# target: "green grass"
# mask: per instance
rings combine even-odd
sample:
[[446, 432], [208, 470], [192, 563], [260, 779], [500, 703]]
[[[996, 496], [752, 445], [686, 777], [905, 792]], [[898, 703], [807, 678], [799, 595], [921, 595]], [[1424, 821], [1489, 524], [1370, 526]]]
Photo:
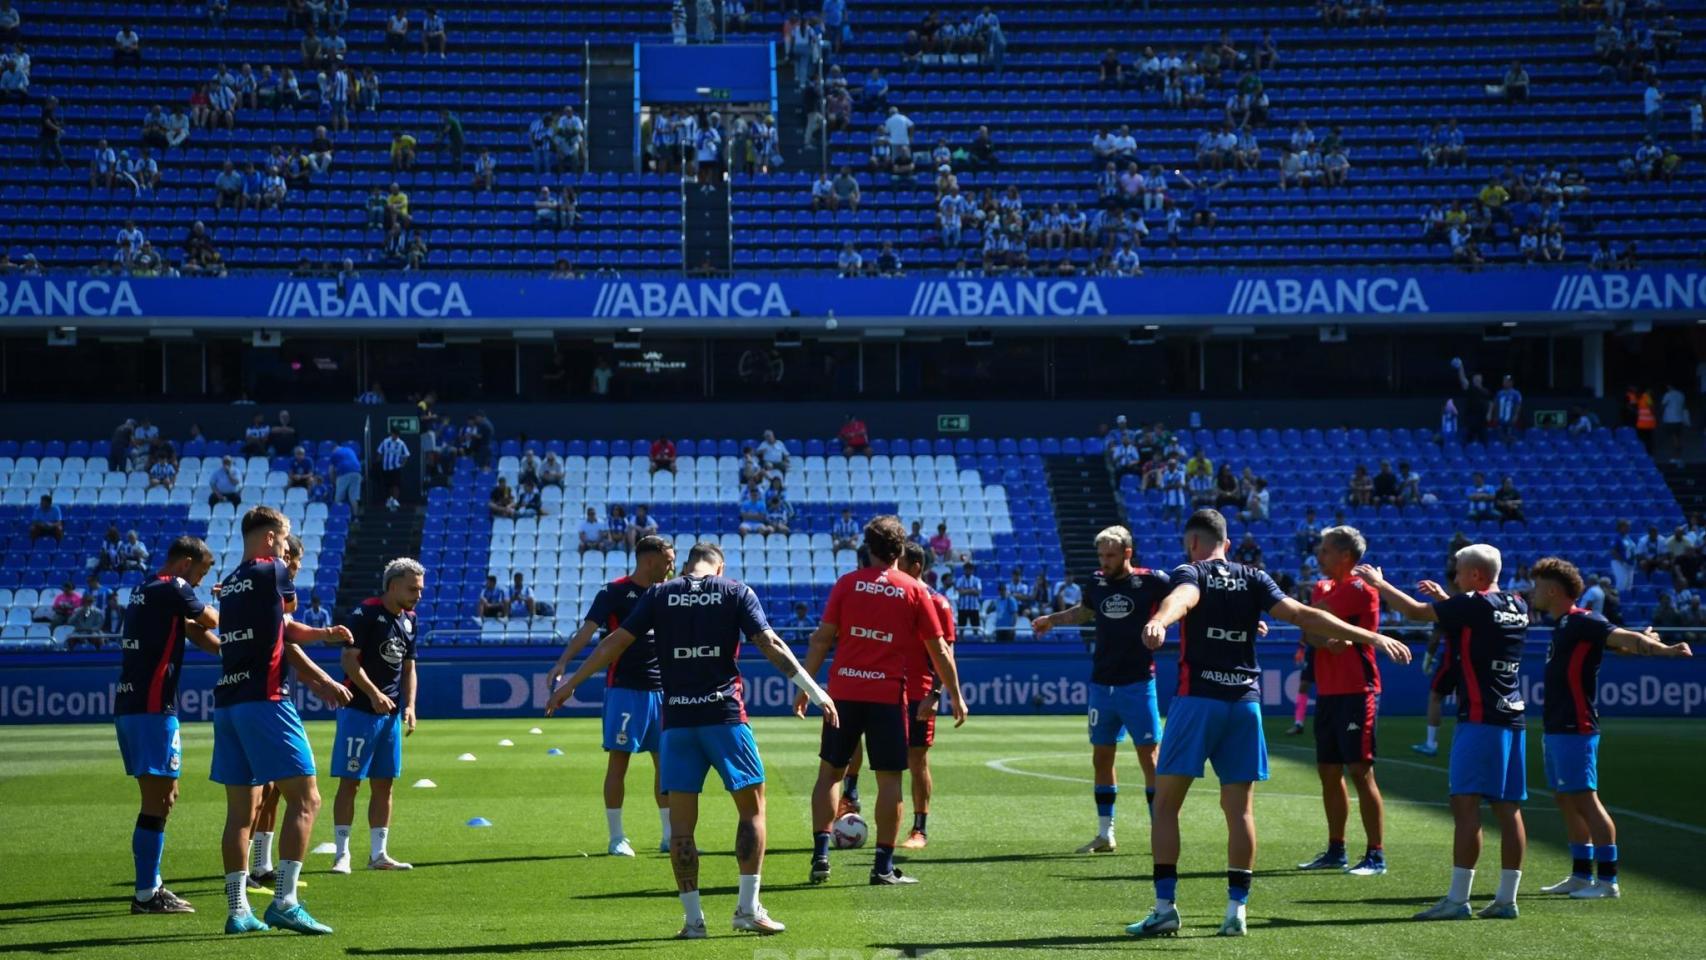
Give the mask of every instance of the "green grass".
[[[922, 884], [902, 889], [865, 886], [870, 850], [837, 854], [837, 876], [825, 887], [805, 885], [809, 839], [807, 795], [815, 775], [816, 724], [768, 718], [754, 725], [768, 768], [770, 846], [763, 901], [790, 930], [768, 941], [728, 931], [736, 874], [731, 807], [719, 791], [707, 794], [699, 837], [711, 941], [681, 945], [667, 942], [681, 920], [667, 858], [650, 851], [631, 861], [604, 857], [605, 829], [599, 790], [603, 764], [592, 720], [544, 721], [545, 736], [528, 736], [532, 720], [426, 721], [407, 745], [405, 782], [431, 777], [437, 790], [400, 789], [391, 840], [392, 853], [417, 865], [410, 874], [328, 875], [329, 856], [310, 857], [304, 901], [338, 933], [316, 940], [278, 932], [225, 941], [217, 843], [224, 809], [221, 790], [204, 778], [212, 740], [208, 724], [186, 725], [183, 792], [169, 829], [165, 873], [172, 888], [202, 909], [195, 916], [133, 917], [127, 911], [136, 787], [122, 776], [110, 727], [0, 727], [0, 953], [134, 959], [284, 954], [294, 957], [472, 957], [517, 954], [642, 957], [648, 952], [749, 960], [851, 960], [932, 950], [938, 959], [1165, 952], [1268, 958], [1348, 956], [1511, 958], [1613, 957], [1698, 958], [1706, 951], [1706, 917], [1699, 900], [1706, 841], [1706, 810], [1701, 807], [1706, 726], [1696, 721], [1612, 721], [1602, 754], [1602, 783], [1619, 816], [1625, 896], [1621, 902], [1586, 903], [1542, 898], [1536, 890], [1568, 872], [1568, 857], [1549, 795], [1536, 795], [1526, 807], [1531, 841], [1519, 922], [1418, 925], [1407, 917], [1444, 892], [1451, 840], [1443, 761], [1422, 761], [1407, 751], [1420, 722], [1397, 718], [1382, 725], [1390, 875], [1369, 879], [1299, 873], [1289, 868], [1321, 848], [1324, 830], [1308, 739], [1282, 736], [1284, 722], [1269, 723], [1274, 779], [1258, 788], [1256, 806], [1261, 842], [1247, 941], [1212, 940], [1224, 902], [1224, 831], [1210, 780], [1187, 801], [1179, 897], [1187, 928], [1177, 940], [1136, 943], [1121, 933], [1150, 903], [1148, 843], [1134, 756], [1124, 754], [1119, 853], [1090, 859], [1071, 853], [1094, 829], [1082, 719], [975, 717], [965, 729], [942, 731], [932, 757], [937, 786], [930, 847], [907, 862]], [[637, 849], [655, 850], [659, 827], [642, 788], [629, 794], [627, 825]], [[1489, 900], [1496, 871], [1496, 833], [1490, 829], [1475, 901]], [[329, 756], [330, 724], [310, 725], [321, 762]], [[329, 784], [314, 840], [331, 839]], [[1539, 738], [1530, 736], [1531, 783], [1538, 783]], [[358, 859], [368, 849], [359, 818], [353, 846]], [[474, 815], [491, 819], [490, 830], [463, 826]], [[1350, 846], [1362, 841], [1353, 813]]]

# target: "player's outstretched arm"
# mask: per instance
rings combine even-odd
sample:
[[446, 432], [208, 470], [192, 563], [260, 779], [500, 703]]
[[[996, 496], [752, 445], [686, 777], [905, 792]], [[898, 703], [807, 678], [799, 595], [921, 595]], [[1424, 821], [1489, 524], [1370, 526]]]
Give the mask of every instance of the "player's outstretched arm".
[[1195, 584], [1181, 583], [1172, 589], [1143, 628], [1143, 643], [1151, 650], [1158, 650], [1164, 643], [1166, 630], [1194, 608], [1201, 598], [1200, 590]]
[[957, 669], [957, 664], [950, 646], [943, 637], [938, 636], [926, 643], [926, 648], [940, 681], [939, 689], [946, 691], [955, 720], [955, 727], [963, 726], [968, 713], [961, 690]]
[[[813, 672], [807, 670], [795, 657], [792, 651], [772, 629], [766, 629], [748, 638], [758, 651], [786, 678], [801, 690], [800, 696], [820, 707], [826, 720], [832, 726], [839, 726], [839, 719], [832, 699], [815, 681]], [[818, 634], [824, 632], [824, 627], [829, 627], [833, 637], [833, 625], [825, 624], [814, 632], [814, 650]], [[803, 716], [803, 708], [796, 705], [796, 714]]]
[[350, 683], [366, 696], [377, 712], [389, 715], [397, 705], [377, 687], [363, 670], [360, 651], [354, 647], [346, 647], [341, 653], [341, 666]]
[[1410, 662], [1411, 654], [1408, 646], [1397, 640], [1348, 624], [1327, 611], [1306, 606], [1286, 597], [1270, 609], [1270, 615], [1300, 627], [1306, 635], [1314, 635], [1328, 639], [1376, 647], [1397, 663], [1406, 664]]
[[220, 656], [220, 643], [216, 634], [207, 627], [194, 620], [186, 620], [185, 625], [185, 635], [196, 647], [213, 656]]
[[597, 630], [597, 624], [589, 621], [583, 621], [582, 625], [573, 636], [547, 675], [547, 689], [554, 689], [560, 679], [566, 674], [568, 665], [586, 645]]
[[550, 716], [572, 696], [575, 689], [594, 674], [605, 669], [619, 657], [636, 639], [633, 633], [619, 627], [601, 641], [571, 678], [553, 691], [545, 709], [545, 715]]
[[1688, 643], [1666, 644], [1650, 626], [1644, 633], [1622, 628], [1614, 629], [1607, 638], [1607, 645], [1620, 653], [1631, 655], [1682, 658], [1692, 657], [1692, 650]]
[[[1380, 594], [1383, 602], [1400, 613], [1407, 620], [1423, 622], [1437, 622], [1437, 613], [1432, 604], [1411, 597], [1385, 580], [1380, 568], [1365, 563], [1354, 568], [1353, 574], [1373, 586]], [[1423, 592], [1431, 596], [1437, 591], [1441, 595], [1436, 599], [1444, 599], [1443, 590], [1430, 581], [1424, 581]]]
[[[802, 669], [806, 676], [814, 678], [834, 647], [838, 638], [838, 625], [823, 620], [809, 637], [806, 657], [802, 665]], [[809, 698], [804, 690], [795, 696], [793, 707], [794, 714], [803, 718]]]
[[283, 633], [286, 644], [296, 645], [320, 642], [335, 645], [349, 646], [354, 643], [353, 635], [347, 627], [339, 625], [322, 628], [310, 627], [286, 617]]
[[286, 644], [284, 649], [286, 657], [298, 675], [322, 700], [335, 707], [340, 708], [347, 705], [352, 699], [350, 690], [342, 684], [336, 682], [315, 663], [298, 644]]
[[1056, 626], [1073, 626], [1080, 625], [1093, 621], [1094, 613], [1088, 608], [1080, 604], [1065, 610], [1037, 617], [1032, 620], [1033, 632], [1038, 636], [1042, 636]]

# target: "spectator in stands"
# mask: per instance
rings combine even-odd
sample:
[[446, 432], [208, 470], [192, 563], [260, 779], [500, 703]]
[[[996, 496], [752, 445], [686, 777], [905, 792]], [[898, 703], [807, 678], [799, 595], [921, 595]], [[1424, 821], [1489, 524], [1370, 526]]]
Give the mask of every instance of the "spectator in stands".
[[956, 602], [957, 624], [961, 631], [978, 632], [982, 625], [982, 582], [975, 572], [975, 565], [968, 559], [963, 565], [960, 575], [955, 579], [954, 592]]
[[1394, 472], [1391, 461], [1382, 459], [1378, 471], [1371, 480], [1369, 492], [1371, 503], [1376, 506], [1392, 506], [1402, 508], [1403, 498], [1401, 490], [1402, 484], [1400, 476]]
[[530, 619], [542, 612], [531, 587], [526, 585], [524, 575], [518, 571], [513, 574], [512, 585], [508, 592], [509, 608], [507, 612], [509, 619]]
[[851, 510], [844, 507], [840, 513], [840, 517], [834, 523], [831, 531], [832, 549], [837, 551], [844, 550], [857, 550], [862, 534], [859, 524], [853, 519]]
[[1233, 561], [1260, 569], [1265, 569], [1262, 548], [1256, 540], [1252, 532], [1246, 531], [1238, 546], [1234, 550]]
[[438, 113], [439, 124], [436, 138], [430, 149], [441, 158], [447, 152], [456, 173], [461, 174], [464, 169], [464, 159], [466, 144], [466, 136], [460, 116], [447, 109], [441, 108]]
[[1019, 602], [1007, 584], [998, 584], [997, 589], [997, 596], [986, 602], [980, 612], [980, 619], [992, 630], [994, 641], [998, 643], [1011, 643], [1015, 640], [1017, 622], [1020, 614]]
[[118, 572], [122, 564], [123, 541], [120, 532], [115, 524], [109, 524], [104, 536], [97, 546], [95, 555], [90, 558], [85, 565], [92, 575], [107, 571]]
[[250, 425], [245, 429], [240, 451], [247, 456], [265, 456], [270, 442], [271, 428], [265, 423], [263, 414], [255, 413]]
[[220, 468], [213, 473], [210, 482], [209, 506], [212, 507], [224, 502], [237, 506], [241, 504], [241, 493], [243, 477], [231, 456], [223, 456]]
[[52, 162], [62, 169], [69, 169], [61, 144], [64, 128], [57, 115], [57, 98], [49, 97], [43, 103], [38, 121], [37, 146], [37, 157], [44, 165]]
[[496, 162], [495, 158], [489, 149], [482, 149], [476, 161], [472, 183], [474, 191], [490, 194], [493, 190], [495, 185], [496, 169]]
[[869, 457], [873, 456], [874, 452], [870, 444], [867, 426], [853, 414], [849, 413], [845, 417], [844, 422], [836, 437], [842, 445], [844, 457], [859, 454]]
[[[1117, 89], [1126, 85], [1128, 81], [1125, 74], [1125, 68], [1121, 61], [1120, 56], [1114, 48], [1109, 47], [1104, 52], [1098, 63], [1098, 75], [1099, 83], [1104, 87]], [[1099, 132], [1098, 136], [1104, 135]]]
[[137, 531], [133, 529], [126, 533], [124, 540], [119, 549], [119, 572], [136, 571], [146, 571], [150, 550], [141, 542]]
[[288, 455], [295, 450], [297, 441], [297, 431], [293, 424], [288, 410], [280, 410], [277, 417], [277, 422], [269, 428], [269, 443], [275, 455], [283, 456]]
[[742, 498], [739, 503], [739, 533], [768, 533], [766, 504], [759, 487], [756, 483], [749, 483], [745, 488]]
[[564, 465], [560, 457], [553, 451], [548, 450], [540, 465], [539, 472], [539, 480], [541, 485], [562, 487], [564, 483], [565, 473]]
[[777, 439], [773, 430], [767, 429], [762, 433], [762, 438], [755, 451], [760, 462], [766, 470], [774, 474], [785, 475], [790, 467], [790, 458], [786, 445]]
[[21, 48], [14, 44], [14, 54], [0, 59], [0, 95], [13, 102], [21, 104], [27, 100], [30, 81], [27, 55], [21, 54]]
[[0, 41], [9, 42], [17, 41], [20, 37], [20, 30], [21, 16], [11, 0], [0, 0]]
[[348, 503], [353, 514], [359, 515], [361, 511], [361, 498], [362, 476], [360, 460], [355, 450], [347, 444], [340, 444], [333, 451], [329, 459], [327, 482], [333, 485], [332, 505]]
[[398, 129], [393, 131], [389, 149], [390, 167], [393, 172], [407, 172], [413, 170], [416, 160], [417, 138]]
[[1642, 94], [1643, 112], [1643, 118], [1648, 136], [1657, 136], [1662, 125], [1664, 94], [1657, 79], [1651, 79]]
[[1498, 517], [1501, 531], [1507, 522], [1521, 522], [1526, 528], [1527, 522], [1523, 509], [1523, 502], [1520, 493], [1514, 485], [1513, 478], [1508, 475], [1503, 478], [1500, 487], [1494, 492], [1493, 505]]
[[1245, 501], [1243, 505], [1243, 519], [1247, 522], [1266, 521], [1270, 519], [1270, 495], [1268, 489], [1268, 482], [1266, 478], [1257, 478], [1252, 487], [1245, 495]]
[[112, 62], [115, 67], [127, 65], [140, 66], [142, 62], [141, 40], [138, 34], [130, 24], [123, 24], [113, 38], [112, 49]]
[[355, 94], [355, 102], [362, 111], [368, 113], [376, 113], [380, 103], [380, 81], [374, 70], [370, 67], [365, 67], [357, 84]]
[[769, 533], [790, 534], [796, 511], [779, 489], [772, 489], [766, 497], [765, 505], [766, 525]]
[[241, 213], [247, 203], [243, 189], [243, 176], [237, 172], [233, 163], [227, 159], [213, 181], [216, 193], [215, 211], [220, 212], [229, 205]]
[[645, 504], [636, 505], [634, 517], [628, 520], [625, 546], [628, 551], [633, 551], [637, 542], [644, 537], [658, 535], [660, 528], [657, 520], [649, 514], [649, 507]]
[[515, 496], [514, 490], [509, 486], [507, 477], [500, 475], [495, 486], [491, 490], [488, 501], [488, 512], [491, 517], [512, 519], [516, 517]]
[[386, 22], [384, 41], [385, 48], [388, 53], [396, 54], [405, 52], [409, 41], [410, 23], [407, 11], [399, 6]]
[[1072, 573], [1067, 572], [1061, 584], [1055, 591], [1053, 597], [1053, 612], [1060, 612], [1078, 605], [1082, 598], [1082, 589], [1078, 586]]
[[509, 611], [509, 600], [507, 592], [499, 586], [495, 574], [488, 574], [484, 586], [480, 592], [477, 602], [478, 608], [477, 617], [482, 618], [488, 617], [507, 618]]
[[133, 157], [128, 150], [120, 152], [120, 172], [119, 179], [128, 184], [132, 189], [134, 197], [139, 198], [145, 193], [151, 193], [158, 184], [160, 177], [158, 165], [151, 153], [151, 148], [143, 145]]
[[[83, 594], [77, 606], [64, 622], [72, 628], [65, 641], [67, 651], [75, 648], [78, 644], [85, 643], [98, 650], [105, 638], [106, 616], [106, 603], [99, 601], [95, 595]], [[110, 601], [116, 608], [116, 597]]]
[[1439, 159], [1442, 164], [1455, 164], [1466, 167], [1467, 157], [1467, 148], [1465, 138], [1455, 118], [1450, 118], [1447, 123], [1439, 149]]
[[1213, 480], [1213, 503], [1218, 510], [1241, 505], [1242, 499], [1239, 494], [1239, 484], [1230, 464], [1223, 462]]
[[1478, 522], [1497, 518], [1494, 503], [1496, 489], [1486, 481], [1482, 472], [1475, 472], [1472, 476], [1472, 483], [1466, 493], [1469, 508], [1468, 519]]
[[162, 488], [169, 493], [175, 485], [177, 474], [177, 468], [170, 458], [159, 456], [155, 456], [149, 468], [147, 489]]
[[673, 441], [666, 436], [659, 436], [651, 445], [649, 450], [650, 468], [650, 473], [655, 474], [660, 471], [666, 471], [672, 474], [677, 474], [677, 448]]
[[910, 541], [917, 544], [925, 550], [929, 550], [929, 537], [923, 532], [922, 521], [916, 519], [912, 521], [911, 531], [908, 537]]
[[93, 190], [98, 186], [110, 190], [120, 169], [117, 154], [105, 138], [100, 138], [93, 150], [89, 168], [89, 189]]
[[947, 531], [947, 526], [945, 522], [939, 522], [935, 534], [928, 540], [928, 547], [938, 561], [949, 561], [952, 551], [952, 541]]
[[829, 209], [838, 210], [845, 205], [852, 213], [857, 213], [861, 199], [860, 187], [849, 166], [844, 165], [832, 182], [832, 188]]
[[268, 168], [262, 179], [260, 197], [257, 205], [258, 209], [279, 209], [288, 193], [288, 188], [283, 169], [277, 166]]
[[334, 145], [325, 126], [315, 126], [314, 134], [304, 158], [308, 171], [318, 175], [326, 173], [331, 165], [334, 153]]
[[41, 538], [51, 537], [62, 544], [65, 532], [62, 509], [54, 504], [52, 496], [44, 493], [40, 498], [37, 509], [33, 513], [29, 528], [30, 540], [32, 544]]
[[1501, 86], [1501, 91], [1507, 103], [1527, 102], [1529, 95], [1530, 79], [1528, 73], [1520, 62], [1513, 61], [1507, 69], [1504, 74]]

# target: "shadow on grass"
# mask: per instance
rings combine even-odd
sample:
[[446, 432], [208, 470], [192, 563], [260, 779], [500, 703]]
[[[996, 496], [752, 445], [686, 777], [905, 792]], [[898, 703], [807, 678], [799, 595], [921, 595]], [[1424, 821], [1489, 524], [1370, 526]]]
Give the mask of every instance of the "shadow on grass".
[[352, 957], [393, 957], [458, 956], [563, 951], [584, 948], [619, 949], [642, 949], [643, 945], [673, 942], [674, 937], [638, 937], [621, 939], [560, 940], [515, 943], [418, 946], [405, 946], [382, 948], [364, 948], [354, 947], [346, 949], [345, 954]]
[[73, 954], [87, 950], [109, 947], [138, 947], [199, 942], [220, 942], [228, 940], [222, 934], [194, 935], [164, 933], [159, 936], [133, 936], [103, 937], [20, 943], [0, 943], [0, 953]]

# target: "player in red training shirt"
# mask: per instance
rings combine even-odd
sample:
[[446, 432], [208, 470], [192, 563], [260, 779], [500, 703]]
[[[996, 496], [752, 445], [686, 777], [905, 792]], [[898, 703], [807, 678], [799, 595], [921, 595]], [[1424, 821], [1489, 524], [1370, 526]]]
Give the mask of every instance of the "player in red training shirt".
[[[829, 878], [828, 846], [836, 808], [835, 792], [861, 735], [866, 739], [867, 759], [878, 780], [876, 858], [870, 878], [871, 885], [915, 883], [892, 864], [901, 811], [901, 775], [908, 767], [907, 685], [908, 644], [922, 644], [944, 685], [958, 726], [966, 714], [955, 665], [944, 640], [937, 609], [928, 589], [898, 568], [908, 537], [898, 518], [884, 514], [866, 525], [863, 540], [872, 564], [840, 578], [831, 594], [818, 630], [814, 631], [804, 667], [812, 675], [835, 646], [828, 693], [838, 703], [840, 726], [824, 725], [820, 752], [820, 770], [813, 794], [814, 851], [809, 879], [818, 884]], [[804, 705], [796, 699], [796, 714]]]
[[[908, 761], [914, 814], [912, 826], [901, 846], [906, 849], [923, 849], [927, 843], [927, 823], [933, 787], [933, 780], [928, 761], [928, 752], [934, 741], [935, 725], [941, 694], [940, 680], [923, 645], [905, 645], [908, 653], [907, 676], [907, 693], [909, 740]], [[920, 578], [928, 562], [924, 546], [908, 540], [898, 569], [915, 579]], [[954, 617], [951, 602], [939, 592], [929, 591], [947, 644], [951, 647], [955, 640]]]

